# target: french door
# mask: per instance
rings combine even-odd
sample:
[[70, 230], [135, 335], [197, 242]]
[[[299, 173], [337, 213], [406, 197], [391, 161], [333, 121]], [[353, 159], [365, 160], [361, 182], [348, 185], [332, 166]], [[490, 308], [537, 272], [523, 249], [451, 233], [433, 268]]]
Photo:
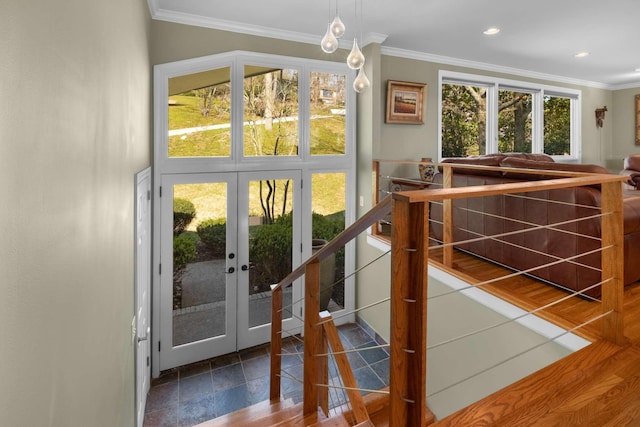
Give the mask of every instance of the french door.
[[[185, 174], [168, 174], [161, 177], [160, 249], [161, 259], [160, 286], [160, 370], [167, 369], [235, 351], [269, 341], [271, 300], [270, 286], [280, 280], [301, 262], [301, 206], [300, 195], [301, 171], [273, 171]], [[299, 283], [287, 290], [284, 300], [283, 329], [296, 331], [300, 326], [299, 316], [292, 315], [301, 311]]]

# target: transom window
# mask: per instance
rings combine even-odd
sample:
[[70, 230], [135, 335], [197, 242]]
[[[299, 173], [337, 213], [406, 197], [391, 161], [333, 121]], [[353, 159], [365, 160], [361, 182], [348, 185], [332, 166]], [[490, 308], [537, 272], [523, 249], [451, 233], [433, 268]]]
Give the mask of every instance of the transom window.
[[544, 153], [562, 160], [580, 159], [580, 106], [581, 92], [577, 90], [483, 76], [441, 71], [440, 75], [439, 134], [440, 158], [512, 152]]

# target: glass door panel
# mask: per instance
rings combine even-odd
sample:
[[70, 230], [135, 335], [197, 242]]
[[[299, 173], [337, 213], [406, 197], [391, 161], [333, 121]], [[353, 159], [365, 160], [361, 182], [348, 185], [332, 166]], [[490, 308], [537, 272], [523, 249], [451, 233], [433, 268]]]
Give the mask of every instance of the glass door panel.
[[309, 125], [310, 135], [310, 155], [346, 155], [346, 93], [345, 89], [347, 80], [346, 75], [342, 74], [319, 72], [311, 72], [310, 79], [310, 121]]
[[161, 360], [168, 363], [184, 364], [235, 350], [236, 339], [235, 248], [235, 204], [229, 204], [228, 200], [235, 200], [236, 174], [211, 174], [194, 176], [182, 175], [163, 178], [162, 255], [161, 294], [161, 321], [162, 325], [161, 340], [164, 346], [161, 352]]
[[[276, 284], [287, 276], [300, 262], [301, 257], [300, 242], [300, 212], [299, 203], [300, 171], [271, 172], [241, 173], [238, 188], [246, 190], [245, 194], [239, 194], [239, 211], [244, 219], [239, 231], [239, 246], [242, 256], [247, 255], [246, 262], [241, 262], [241, 273], [239, 277], [239, 346], [243, 348], [247, 344], [255, 345], [269, 340], [271, 317], [271, 285]], [[283, 293], [283, 327], [289, 329], [297, 320], [293, 318], [293, 314], [299, 303], [294, 304], [298, 299], [298, 287], [286, 287]]]
[[[345, 229], [346, 185], [346, 174], [341, 172], [333, 173], [313, 173], [312, 178], [312, 235], [314, 247], [320, 248], [323, 242], [328, 242]], [[338, 311], [345, 307], [345, 247], [336, 252], [334, 256], [324, 260], [321, 264], [321, 283], [320, 310]]]
[[298, 71], [293, 69], [277, 69], [253, 66], [245, 66], [244, 89], [244, 147], [243, 152], [245, 157], [276, 156], [298, 156], [298, 149], [299, 108], [298, 103]]
[[168, 104], [168, 157], [172, 158], [187, 157], [229, 157], [231, 153], [231, 136], [230, 117], [231, 111], [230, 66], [176, 77], [168, 79], [169, 91]]

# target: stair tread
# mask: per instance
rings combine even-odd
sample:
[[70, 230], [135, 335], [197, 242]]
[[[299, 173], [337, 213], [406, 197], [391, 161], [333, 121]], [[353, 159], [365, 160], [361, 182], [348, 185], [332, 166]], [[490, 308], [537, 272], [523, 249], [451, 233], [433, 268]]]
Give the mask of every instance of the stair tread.
[[617, 354], [628, 349], [603, 341], [598, 341], [535, 373], [435, 423], [434, 425], [443, 426], [477, 425], [484, 422], [490, 424], [500, 423], [525, 417], [537, 418], [544, 412], [549, 412], [553, 404], [560, 404], [555, 399], [566, 396], [571, 390], [576, 390], [604, 365], [615, 358]]
[[300, 412], [299, 405], [294, 405], [291, 399], [286, 399], [275, 402], [263, 401], [245, 408], [199, 424], [195, 427], [218, 427], [238, 425], [241, 424], [246, 427], [255, 426], [263, 427], [267, 425], [273, 425]]

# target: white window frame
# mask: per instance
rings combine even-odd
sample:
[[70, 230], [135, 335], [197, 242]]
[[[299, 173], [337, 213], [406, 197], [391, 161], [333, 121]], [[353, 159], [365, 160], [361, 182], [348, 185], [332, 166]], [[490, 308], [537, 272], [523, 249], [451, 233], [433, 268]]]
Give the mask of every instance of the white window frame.
[[570, 154], [566, 156], [553, 155], [554, 160], [561, 162], [580, 162], [582, 154], [581, 145], [581, 104], [582, 94], [580, 90], [529, 82], [506, 79], [495, 77], [440, 70], [438, 78], [438, 151], [439, 160], [443, 160], [442, 151], [442, 84], [469, 85], [487, 87], [486, 118], [486, 147], [487, 153], [498, 153], [498, 90], [513, 90], [532, 94], [532, 153], [544, 153], [544, 107], [543, 96], [561, 97], [570, 99], [571, 125]]
[[[160, 185], [163, 175], [226, 172], [302, 170], [304, 183], [301, 197], [303, 217], [302, 236], [311, 236], [311, 173], [326, 173], [337, 172], [346, 174], [346, 198], [345, 227], [349, 226], [356, 220], [356, 152], [355, 148], [356, 134], [356, 94], [351, 88], [356, 74], [343, 62], [326, 61], [242, 51], [234, 51], [208, 56], [155, 65], [154, 70], [154, 182], [153, 201], [154, 205], [153, 258], [153, 303], [152, 332], [154, 339], [152, 362], [152, 374], [155, 378], [160, 374], [158, 341], [160, 320], [160, 226]], [[229, 157], [168, 157], [168, 78], [224, 67], [230, 67], [232, 107], [231, 117], [232, 135], [232, 149]], [[242, 91], [245, 65], [258, 65], [267, 67], [296, 69], [299, 73], [299, 137], [298, 154], [294, 156], [269, 156], [249, 157], [243, 155], [244, 100]], [[311, 155], [310, 150], [309, 114], [310, 84], [309, 77], [311, 72], [340, 73], [346, 75], [345, 124], [345, 153], [337, 155]], [[345, 282], [349, 290], [345, 292], [345, 311], [352, 314], [340, 316], [339, 323], [354, 322], [355, 292], [355, 277], [348, 277]], [[345, 271], [352, 272], [355, 268], [355, 243], [350, 241], [345, 254]], [[303, 254], [303, 259], [311, 255], [310, 246]]]

